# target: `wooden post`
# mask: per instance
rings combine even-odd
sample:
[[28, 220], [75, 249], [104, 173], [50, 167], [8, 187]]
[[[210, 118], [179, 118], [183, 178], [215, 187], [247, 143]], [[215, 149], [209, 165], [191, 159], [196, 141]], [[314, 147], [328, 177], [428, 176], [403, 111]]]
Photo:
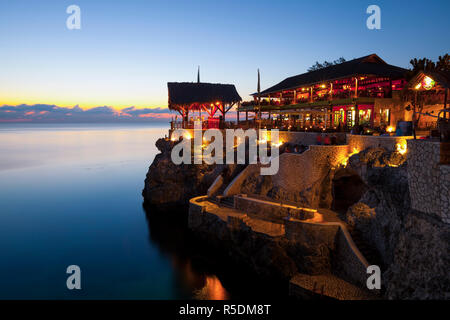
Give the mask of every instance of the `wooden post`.
[[445, 89], [444, 104], [444, 109], [448, 108], [447, 107], [448, 93], [449, 89], [447, 88]]
[[310, 102], [313, 102], [313, 87], [311, 87], [310, 90]]
[[415, 96], [413, 109], [412, 124], [414, 139], [415, 141], [416, 139], [416, 125], [415, 121], [416, 117], [415, 115], [416, 111], [417, 97], [417, 89], [415, 92]]
[[355, 90], [354, 97], [357, 98], [358, 96], [358, 79], [359, 78], [355, 77]]
[[238, 114], [238, 126], [239, 124], [239, 115], [240, 111], [239, 111], [241, 108], [241, 102], [238, 102], [238, 108], [237, 106]]
[[294, 95], [293, 104], [296, 104], [297, 102], [297, 96], [296, 92], [298, 91], [294, 90]]
[[330, 100], [334, 99], [333, 98], [333, 84], [331, 81], [330, 90]]

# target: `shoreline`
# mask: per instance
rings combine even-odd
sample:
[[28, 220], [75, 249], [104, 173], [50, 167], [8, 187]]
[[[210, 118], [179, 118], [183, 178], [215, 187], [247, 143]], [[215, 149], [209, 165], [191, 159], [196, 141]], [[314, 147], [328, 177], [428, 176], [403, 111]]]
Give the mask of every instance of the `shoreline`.
[[[394, 149], [397, 142], [393, 139], [375, 139], [389, 143], [384, 147], [370, 145], [373, 139], [350, 135], [348, 147], [358, 143], [359, 151], [350, 153], [343, 166], [341, 153], [333, 154], [339, 166], [331, 171], [317, 168], [329, 166], [329, 159], [322, 164], [310, 150], [300, 154], [280, 154], [280, 172], [271, 178], [261, 177], [251, 164], [240, 170], [224, 165], [183, 165], [178, 167], [170, 163], [170, 151], [174, 144], [169, 140], [161, 139], [155, 144], [161, 152], [150, 166], [143, 194], [145, 200], [161, 207], [182, 204], [189, 207], [189, 228], [201, 239], [223, 249], [240, 264], [244, 264], [260, 276], [290, 283], [289, 294], [300, 298], [361, 299], [400, 299], [402, 294], [406, 298], [446, 297], [448, 293], [444, 288], [425, 293], [422, 291], [431, 284], [424, 279], [444, 279], [444, 284], [450, 281], [449, 276], [441, 271], [450, 265], [448, 260], [441, 260], [435, 268], [424, 275], [415, 272], [427, 264], [427, 254], [418, 249], [426, 245], [433, 255], [445, 255], [449, 243], [445, 240], [450, 231], [448, 225], [432, 217], [422, 217], [420, 213], [411, 208], [407, 159]], [[380, 265], [382, 275], [382, 288], [375, 293], [365, 288], [367, 277], [366, 268], [372, 264]], [[421, 282], [415, 292], [411, 292], [408, 283], [398, 283], [412, 267], [409, 277]], [[301, 191], [312, 173], [317, 175], [314, 194], [308, 189]], [[323, 156], [323, 150], [343, 150], [343, 146], [309, 146]], [[298, 168], [312, 168], [303, 172], [301, 177], [289, 180], [289, 171], [301, 172]], [[339, 200], [348, 206], [337, 213], [329, 210]], [[277, 181], [292, 183], [282, 192], [275, 190]], [[420, 234], [424, 241], [418, 243], [412, 234]], [[405, 248], [413, 248], [414, 258], [409, 255]], [[326, 212], [334, 221], [325, 221]], [[355, 188], [359, 189], [357, 199], [353, 193]], [[435, 228], [433, 234], [425, 232], [430, 228]], [[174, 189], [167, 195], [168, 185]], [[301, 206], [297, 199], [307, 201]], [[313, 215], [310, 208], [317, 208]]]

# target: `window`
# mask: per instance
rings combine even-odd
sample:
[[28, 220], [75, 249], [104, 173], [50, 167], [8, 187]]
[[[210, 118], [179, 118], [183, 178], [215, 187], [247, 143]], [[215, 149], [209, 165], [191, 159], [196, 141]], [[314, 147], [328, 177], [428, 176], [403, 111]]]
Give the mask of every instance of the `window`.
[[339, 126], [339, 124], [344, 122], [344, 109], [342, 108], [339, 110], [335, 110], [334, 113], [334, 124], [335, 126]]
[[390, 109], [380, 109], [380, 122], [382, 125], [386, 125], [386, 126], [390, 124]]
[[364, 110], [359, 110], [359, 124], [362, 125], [370, 125], [371, 121], [371, 116], [372, 110], [370, 109], [362, 109]]

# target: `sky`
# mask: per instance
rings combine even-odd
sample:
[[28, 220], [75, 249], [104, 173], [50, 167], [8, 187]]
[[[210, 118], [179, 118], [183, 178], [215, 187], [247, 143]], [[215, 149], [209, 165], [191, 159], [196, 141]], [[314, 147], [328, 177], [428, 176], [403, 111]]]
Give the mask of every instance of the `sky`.
[[[39, 0], [0, 0], [0, 107], [0, 121], [49, 117], [58, 114], [77, 114], [81, 117], [104, 113], [111, 117], [126, 117], [135, 119], [159, 119], [167, 116], [167, 81], [196, 81], [197, 67], [201, 67], [201, 82], [234, 83], [243, 100], [250, 100], [249, 94], [256, 91], [257, 69], [261, 71], [261, 88], [265, 89], [290, 76], [302, 73], [317, 61], [334, 60], [342, 56], [348, 60], [376, 52], [387, 63], [407, 68], [411, 58], [427, 57], [436, 60], [438, 56], [450, 52], [450, 21], [447, 16], [450, 9], [450, 1], [444, 0], [415, 1], [341, 0], [303, 1], [189, 0], [182, 1], [136, 0]], [[381, 30], [369, 30], [366, 26], [367, 6], [377, 4], [381, 10]], [[81, 8], [81, 30], [70, 30], [66, 27], [67, 7], [74, 4]]]

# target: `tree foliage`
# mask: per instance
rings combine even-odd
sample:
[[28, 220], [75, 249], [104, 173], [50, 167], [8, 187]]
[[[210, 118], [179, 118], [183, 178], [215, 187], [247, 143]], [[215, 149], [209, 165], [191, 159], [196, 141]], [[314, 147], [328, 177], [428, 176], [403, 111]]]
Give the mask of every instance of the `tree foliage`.
[[409, 76], [412, 77], [420, 71], [436, 72], [446, 74], [450, 73], [450, 58], [449, 54], [442, 55], [444, 56], [439, 56], [437, 61], [435, 62], [427, 58], [423, 58], [419, 59], [415, 58], [409, 61], [412, 67], [409, 73]]
[[341, 63], [346, 62], [345, 58], [341, 57], [336, 60], [332, 61], [324, 61], [323, 63], [319, 63], [317, 60], [316, 63], [306, 70], [309, 72], [318, 70], [324, 68], [334, 65], [340, 64]]

